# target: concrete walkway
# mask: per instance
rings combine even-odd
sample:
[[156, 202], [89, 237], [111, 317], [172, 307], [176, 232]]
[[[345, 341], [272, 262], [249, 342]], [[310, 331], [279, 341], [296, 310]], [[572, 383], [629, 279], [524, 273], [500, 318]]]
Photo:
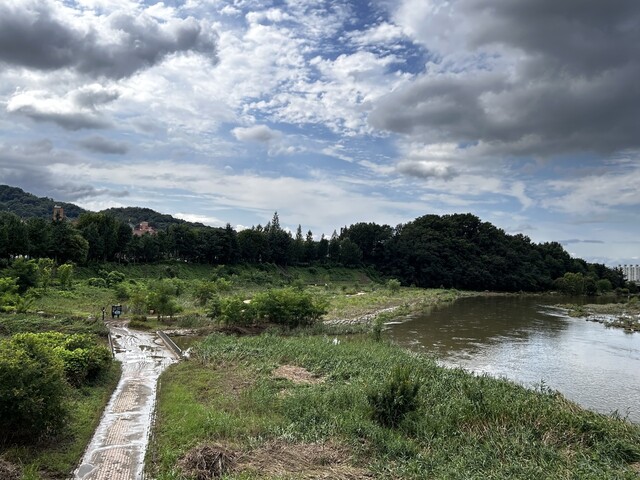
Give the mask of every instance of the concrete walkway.
[[129, 330], [120, 323], [109, 323], [117, 359], [122, 362], [122, 377], [106, 408], [100, 423], [73, 478], [79, 480], [134, 480], [143, 478], [144, 458], [148, 443], [156, 396], [158, 378], [164, 369], [178, 360], [176, 355], [166, 347], [156, 334]]

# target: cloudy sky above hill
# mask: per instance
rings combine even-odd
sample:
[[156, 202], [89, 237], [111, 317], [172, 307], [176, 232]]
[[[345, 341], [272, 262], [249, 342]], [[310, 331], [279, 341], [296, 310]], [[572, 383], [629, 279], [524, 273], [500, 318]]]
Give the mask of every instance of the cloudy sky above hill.
[[142, 206], [212, 225], [248, 226], [266, 223], [277, 209], [283, 225], [325, 234], [357, 221], [400, 224], [424, 214], [473, 213], [511, 233], [522, 233], [537, 241], [561, 240], [570, 254], [605, 263], [640, 261], [640, 74], [640, 4], [635, 0], [492, 0], [359, 0], [168, 0], [163, 3], [139, 0], [3, 0], [0, 4], [0, 182], [95, 210], [113, 206]]

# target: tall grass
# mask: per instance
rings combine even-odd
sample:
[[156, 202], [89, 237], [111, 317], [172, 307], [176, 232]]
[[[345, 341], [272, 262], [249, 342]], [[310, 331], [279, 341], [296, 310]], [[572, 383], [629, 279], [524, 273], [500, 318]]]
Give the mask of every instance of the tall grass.
[[[640, 428], [617, 419], [583, 410], [554, 392], [529, 390], [504, 381], [439, 367], [431, 360], [383, 342], [375, 342], [363, 336], [334, 342], [326, 336], [281, 337], [270, 335], [240, 338], [213, 335], [194, 348], [194, 360], [171, 367], [163, 376], [154, 443], [154, 474], [160, 479], [180, 478], [175, 462], [191, 447], [204, 441], [229, 443], [241, 451], [272, 438], [294, 444], [332, 441], [347, 445], [354, 456], [353, 462], [368, 469], [378, 478], [629, 478], [638, 478], [630, 463], [640, 461]], [[395, 369], [410, 369], [412, 378], [421, 379], [414, 411], [408, 411], [392, 428], [382, 426], [372, 413], [367, 394], [383, 389]], [[324, 380], [315, 384], [299, 384], [271, 375], [279, 365], [294, 365], [305, 368]]]

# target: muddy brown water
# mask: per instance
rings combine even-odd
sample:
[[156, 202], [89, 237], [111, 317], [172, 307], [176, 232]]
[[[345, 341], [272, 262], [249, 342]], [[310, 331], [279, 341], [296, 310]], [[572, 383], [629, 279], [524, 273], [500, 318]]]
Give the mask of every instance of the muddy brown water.
[[442, 365], [460, 367], [476, 373], [506, 378], [532, 388], [544, 384], [584, 407], [606, 414], [616, 412], [633, 422], [640, 423], [640, 333], [630, 334], [619, 329], [607, 328], [601, 324], [567, 316], [561, 311], [549, 306], [562, 303], [577, 303], [577, 299], [553, 297], [532, 297], [507, 296], [463, 298], [451, 304], [437, 308], [402, 323], [390, 325], [387, 333], [396, 343], [435, 357]]
[[144, 458], [149, 438], [156, 396], [158, 378], [164, 369], [177, 360], [174, 355], [154, 333], [135, 331], [112, 322], [109, 326], [112, 337], [117, 360], [122, 361], [122, 375], [119, 383], [106, 408], [99, 425], [73, 477], [77, 480], [131, 480], [143, 478]]

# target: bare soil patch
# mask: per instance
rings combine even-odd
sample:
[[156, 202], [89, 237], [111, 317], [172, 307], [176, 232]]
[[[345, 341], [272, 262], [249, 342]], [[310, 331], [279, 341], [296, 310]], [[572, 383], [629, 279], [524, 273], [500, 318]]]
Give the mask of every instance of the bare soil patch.
[[22, 477], [22, 471], [20, 467], [0, 457], [0, 478], [4, 480], [20, 480]]
[[204, 444], [192, 449], [179, 461], [178, 465], [184, 474], [199, 480], [208, 480], [221, 477], [226, 474], [231, 472], [235, 466], [236, 453], [218, 444]]
[[313, 374], [306, 369], [302, 367], [291, 365], [283, 365], [274, 370], [272, 375], [276, 378], [284, 378], [289, 380], [295, 384], [318, 384], [324, 382], [324, 378]]
[[192, 476], [198, 480], [212, 480], [228, 473], [252, 472], [262, 478], [286, 478], [292, 476], [298, 479], [321, 479], [354, 480], [375, 478], [373, 474], [365, 469], [351, 465], [351, 455], [347, 448], [331, 443], [290, 444], [275, 440], [267, 443], [255, 449], [243, 452], [239, 452], [218, 444], [205, 444], [190, 450], [179, 463], [180, 468], [184, 474]]

